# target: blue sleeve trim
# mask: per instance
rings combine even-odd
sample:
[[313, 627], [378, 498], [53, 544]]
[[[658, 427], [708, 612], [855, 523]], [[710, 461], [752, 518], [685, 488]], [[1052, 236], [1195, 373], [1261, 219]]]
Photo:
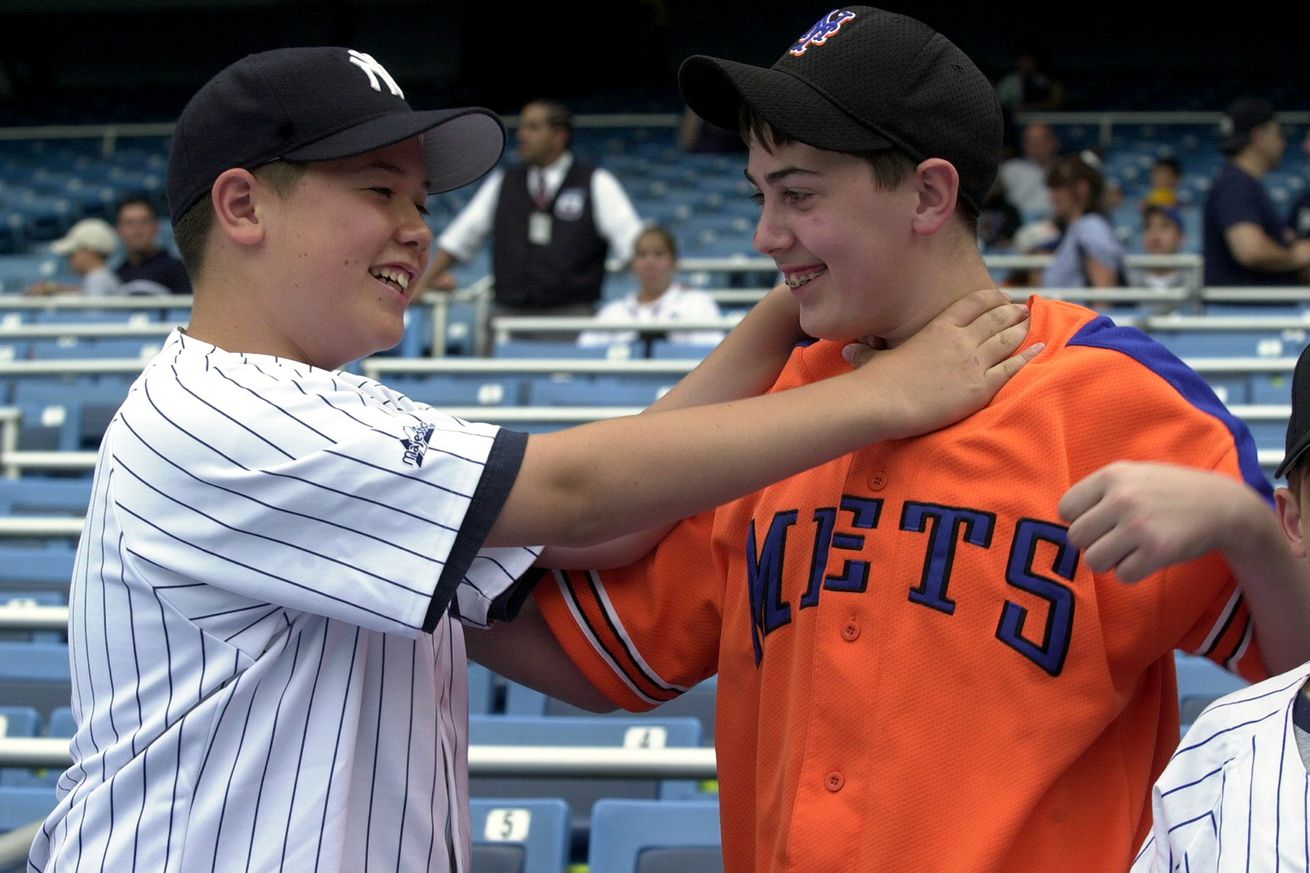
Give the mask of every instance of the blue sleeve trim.
[[1272, 487], [1260, 467], [1254, 441], [1247, 426], [1226, 408], [1203, 378], [1189, 368], [1163, 346], [1139, 330], [1116, 325], [1108, 317], [1100, 316], [1087, 323], [1066, 344], [1071, 347], [1081, 346], [1113, 350], [1129, 356], [1167, 382], [1192, 406], [1222, 422], [1231, 434], [1238, 452], [1240, 468], [1245, 482], [1260, 493], [1269, 504], [1273, 503]]

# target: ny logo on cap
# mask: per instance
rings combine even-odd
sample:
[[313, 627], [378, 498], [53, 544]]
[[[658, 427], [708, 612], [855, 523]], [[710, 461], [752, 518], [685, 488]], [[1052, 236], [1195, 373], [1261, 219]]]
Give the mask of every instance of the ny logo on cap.
[[848, 21], [853, 20], [856, 16], [855, 12], [849, 10], [837, 9], [830, 12], [815, 23], [792, 47], [789, 52], [792, 56], [799, 57], [803, 56], [810, 46], [824, 45]]
[[348, 50], [350, 63], [360, 67], [367, 75], [371, 86], [375, 91], [382, 91], [379, 80], [380, 78], [385, 83], [392, 94], [403, 99], [404, 95], [400, 87], [382, 65], [374, 59], [371, 55], [353, 50]]

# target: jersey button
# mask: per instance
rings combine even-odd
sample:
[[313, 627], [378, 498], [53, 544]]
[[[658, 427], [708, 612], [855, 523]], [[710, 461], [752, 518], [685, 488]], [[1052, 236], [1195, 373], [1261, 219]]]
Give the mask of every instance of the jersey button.
[[826, 776], [824, 782], [826, 789], [834, 793], [840, 791], [844, 785], [844, 775], [839, 771], [831, 771]]
[[887, 486], [887, 474], [883, 471], [876, 471], [870, 474], [868, 481], [869, 487], [874, 491], [881, 491]]
[[859, 638], [861, 630], [858, 622], [852, 619], [848, 621], [843, 625], [841, 633], [844, 640], [848, 642], [853, 642]]

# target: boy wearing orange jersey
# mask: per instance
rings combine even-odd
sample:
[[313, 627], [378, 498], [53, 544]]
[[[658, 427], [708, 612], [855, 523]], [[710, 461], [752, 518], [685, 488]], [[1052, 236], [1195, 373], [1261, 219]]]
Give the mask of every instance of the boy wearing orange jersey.
[[[1216, 555], [1153, 574], [1132, 587], [1082, 559], [1057, 508], [1070, 486], [1117, 458], [1169, 461], [1212, 470], [1269, 494], [1249, 434], [1196, 375], [1150, 339], [1082, 307], [1034, 298], [1028, 343], [1046, 346], [983, 410], [954, 425], [920, 437], [878, 442], [682, 523], [644, 560], [616, 571], [559, 571], [538, 585], [534, 606], [520, 620], [468, 641], [473, 656], [529, 684], [560, 693], [557, 674], [578, 668], [586, 682], [569, 690], [574, 703], [647, 709], [718, 672], [717, 748], [725, 865], [729, 872], [1125, 870], [1150, 827], [1150, 788], [1179, 739], [1173, 650], [1201, 651], [1250, 678], [1305, 658], [1302, 634], [1270, 632], [1256, 646], [1247, 598], [1230, 568]], [[801, 327], [821, 341], [795, 351], [772, 389], [779, 393], [842, 373], [841, 345], [852, 338], [894, 348], [914, 337], [937, 313], [989, 279], [974, 239], [975, 220], [1000, 161], [1001, 115], [989, 81], [955, 45], [914, 19], [863, 6], [830, 11], [768, 69], [699, 55], [683, 63], [679, 83], [690, 108], [717, 126], [741, 129], [749, 144], [747, 175], [762, 206], [754, 245], [774, 259], [799, 303]], [[554, 658], [535, 644], [532, 665], [517, 664], [514, 644], [558, 640]]]

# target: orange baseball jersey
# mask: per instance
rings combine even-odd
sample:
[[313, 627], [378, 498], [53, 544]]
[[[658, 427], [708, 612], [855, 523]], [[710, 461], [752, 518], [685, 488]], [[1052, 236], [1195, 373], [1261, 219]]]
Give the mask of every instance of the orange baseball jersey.
[[[1073, 305], [1034, 299], [1029, 339], [1048, 345], [984, 410], [954, 426], [918, 438], [877, 444], [682, 523], [642, 562], [619, 571], [563, 573], [544, 579], [535, 594], [555, 634], [592, 681], [622, 708], [646, 709], [718, 671], [717, 747], [726, 867], [732, 873], [912, 870], [951, 871], [1125, 870], [1149, 830], [1151, 788], [1179, 739], [1173, 649], [1202, 652], [1255, 680], [1265, 675], [1245, 606], [1226, 565], [1215, 556], [1169, 569], [1133, 586], [1089, 569], [1067, 542], [1056, 504], [1069, 486], [1114, 459], [1166, 460], [1221, 471], [1269, 493], [1249, 434], [1195, 374], [1143, 334]], [[789, 388], [846, 370], [838, 343], [819, 342], [795, 352], [773, 390]]]

